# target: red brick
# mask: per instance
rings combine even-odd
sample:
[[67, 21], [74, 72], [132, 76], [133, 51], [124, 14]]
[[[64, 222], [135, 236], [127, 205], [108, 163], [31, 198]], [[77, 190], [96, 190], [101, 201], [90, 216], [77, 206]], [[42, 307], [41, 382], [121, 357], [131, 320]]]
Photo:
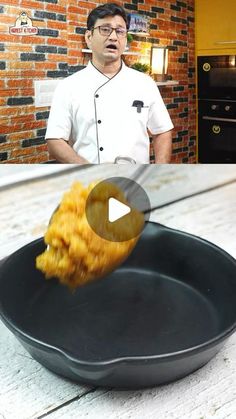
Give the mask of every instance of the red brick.
[[20, 36], [22, 37], [18, 37], [22, 39], [18, 40], [18, 43], [22, 44], [27, 43], [35, 45], [36, 44], [43, 44], [45, 43], [45, 39], [44, 37], [34, 36]]
[[48, 39], [48, 45], [63, 46], [61, 47], [67, 46], [67, 40], [65, 39], [49, 38]]
[[34, 79], [37, 78], [44, 78], [46, 76], [46, 72], [44, 71], [27, 70], [22, 70], [21, 72], [21, 76], [24, 77], [33, 77]]
[[19, 44], [19, 37], [15, 35], [7, 34], [1, 34], [1, 42], [13, 42], [17, 44], [18, 42]]
[[50, 21], [47, 22], [47, 28], [50, 29], [65, 30], [66, 32], [67, 28], [67, 22], [55, 21], [50, 20]]
[[5, 71], [0, 71], [0, 78], [7, 80], [7, 79], [19, 77], [21, 75], [21, 71], [19, 70], [3, 70]]
[[96, 7], [97, 5], [95, 2], [79, 1], [80, 8], [81, 7], [92, 9]]
[[19, 90], [17, 89], [1, 89], [0, 92], [0, 96], [3, 97], [15, 96], [19, 95]]
[[84, 8], [73, 6], [69, 6], [68, 9], [68, 13], [75, 13], [79, 15], [83, 15], [86, 14], [87, 16], [87, 10]]
[[20, 90], [20, 95], [25, 96], [34, 96], [34, 92], [35, 93], [33, 88], [24, 88]]
[[16, 116], [11, 118], [11, 123], [13, 124], [26, 123], [32, 121], [36, 120], [35, 119], [33, 114], [29, 115], [23, 116]]
[[21, 7], [23, 8], [27, 8], [25, 9], [29, 8], [41, 10], [42, 8], [42, 3], [40, 2], [28, 0], [21, 0]]
[[8, 125], [1, 125], [0, 128], [0, 134], [6, 134], [14, 132], [18, 132], [22, 129], [22, 125], [21, 124], [19, 125], [12, 125], [14, 126]]
[[46, 5], [45, 3], [45, 7], [44, 5], [46, 11], [56, 12], [57, 13], [62, 14], [66, 14], [66, 7], [64, 6], [59, 5], [55, 4], [47, 3]]
[[15, 22], [15, 18], [12, 16], [7, 15], [5, 14], [1, 14], [1, 23], [5, 23], [8, 24], [8, 28], [10, 26], [14, 26]]
[[10, 4], [14, 4], [19, 5], [19, 1], [17, 0], [1, 0], [1, 4], [5, 4], [9, 5]]
[[71, 65], [77, 65], [78, 63], [78, 62], [77, 58], [75, 58], [69, 57], [68, 60], [68, 64]]
[[78, 18], [78, 22], [83, 24], [83, 26], [86, 26], [87, 20], [87, 16], [83, 15], [84, 16], [80, 15]]
[[10, 151], [14, 149], [16, 149], [20, 150], [20, 142], [18, 141], [16, 142], [12, 142], [2, 143], [0, 146], [0, 148], [1, 152], [6, 151]]
[[18, 7], [7, 5], [4, 7], [4, 12], [9, 15], [13, 15], [14, 17], [18, 16], [19, 12], [19, 0], [17, 3]]
[[12, 150], [10, 156], [14, 158], [16, 157], [28, 155], [33, 154], [35, 153], [36, 149], [35, 147], [28, 147], [26, 148], [20, 148]]
[[49, 61], [50, 63], [50, 61], [62, 63], [60, 62], [66, 62], [67, 58], [68, 57], [64, 54], [48, 54], [48, 57], [47, 57]]
[[[52, 70], [56, 70], [57, 68], [57, 63], [55, 62], [51, 62], [47, 61], [45, 62], [41, 62], [37, 63], [37, 69]], [[66, 55], [64, 55], [64, 58], [66, 58]]]
[[40, 154], [36, 154], [35, 156], [24, 158], [22, 158], [22, 163], [32, 163], [30, 164], [37, 163], [42, 163], [48, 161], [48, 153], [44, 153]]
[[21, 132], [10, 134], [7, 136], [8, 141], [15, 141], [22, 140], [26, 138], [28, 139], [33, 138], [34, 138], [35, 135], [33, 131], [23, 131], [25, 132]]
[[81, 51], [80, 51], [76, 49], [69, 49], [68, 52], [68, 56], [76, 57], [81, 56], [82, 58], [83, 54]]
[[4, 106], [8, 103], [7, 102], [6, 98], [2, 99], [4, 98], [0, 98], [0, 106]]
[[69, 40], [73, 40], [79, 42], [82, 40], [80, 39], [84, 39], [80, 36], [82, 35], [76, 34], [69, 34], [68, 37]]
[[39, 146], [37, 146], [37, 152], [40, 152], [38, 153], [43, 152], [47, 152], [48, 148], [47, 149], [47, 144], [43, 144]]
[[31, 130], [36, 129], [45, 128], [45, 122], [44, 120], [42, 121], [27, 122], [22, 124], [22, 130]]
[[33, 85], [33, 81], [32, 80], [22, 79], [14, 79], [12, 80], [8, 80], [7, 85], [9, 87], [31, 87]]
[[34, 63], [32, 62], [26, 62], [16, 61], [14, 62], [9, 62], [8, 65], [9, 69], [28, 69], [32, 68], [33, 70], [34, 66]]

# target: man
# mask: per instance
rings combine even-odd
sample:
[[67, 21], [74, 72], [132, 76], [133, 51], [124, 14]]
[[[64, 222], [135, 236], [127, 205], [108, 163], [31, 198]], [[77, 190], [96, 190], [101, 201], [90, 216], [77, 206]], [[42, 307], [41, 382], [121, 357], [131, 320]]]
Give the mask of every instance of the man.
[[55, 92], [50, 113], [46, 135], [47, 142], [50, 155], [58, 161], [64, 163], [99, 163], [114, 162], [122, 158], [139, 163], [149, 163], [150, 143], [147, 128], [152, 136], [156, 163], [169, 163], [171, 155], [171, 132], [173, 125], [156, 85], [152, 78], [128, 67], [123, 63], [121, 57], [125, 49], [127, 40], [127, 17], [123, 8], [113, 3], [107, 3], [92, 10], [88, 17], [85, 37], [87, 45], [92, 51], [92, 60], [85, 69], [79, 71], [60, 82]]

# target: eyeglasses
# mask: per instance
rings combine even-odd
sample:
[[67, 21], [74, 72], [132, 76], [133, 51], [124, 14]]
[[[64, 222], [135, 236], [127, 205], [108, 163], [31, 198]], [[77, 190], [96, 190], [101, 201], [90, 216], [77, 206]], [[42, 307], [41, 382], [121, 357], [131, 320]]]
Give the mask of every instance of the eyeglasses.
[[117, 37], [122, 38], [126, 36], [127, 34], [127, 30], [123, 28], [113, 28], [109, 26], [96, 26], [98, 27], [93, 27], [92, 30], [97, 29], [99, 29], [99, 33], [103, 36], [107, 37], [110, 36], [113, 31], [115, 31], [117, 36]]

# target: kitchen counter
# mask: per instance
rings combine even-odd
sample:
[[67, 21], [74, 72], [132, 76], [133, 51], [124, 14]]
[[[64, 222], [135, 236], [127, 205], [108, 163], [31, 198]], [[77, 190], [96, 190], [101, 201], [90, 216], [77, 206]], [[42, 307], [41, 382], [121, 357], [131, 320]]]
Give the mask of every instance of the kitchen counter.
[[[43, 367], [29, 355], [9, 330], [0, 321], [0, 380], [1, 384], [0, 395], [0, 419], [61, 418], [110, 418], [119, 418], [202, 419], [215, 418], [213, 419], [236, 418], [236, 334], [232, 335], [227, 341], [223, 349], [204, 367], [183, 379], [170, 384], [144, 390], [126, 391], [92, 387], [75, 383], [54, 374]], [[150, 165], [150, 178], [143, 185], [150, 198], [153, 207], [158, 208], [151, 213], [151, 221], [156, 222], [197, 235], [214, 243], [236, 258], [236, 165], [193, 165], [166, 165], [160, 166]], [[71, 167], [68, 171], [49, 173], [42, 177], [25, 177], [18, 184], [3, 182], [0, 188], [1, 205], [0, 210], [0, 260], [25, 244], [43, 235], [51, 214], [59, 202], [64, 191], [68, 189], [74, 180], [81, 180], [84, 184], [96, 179], [103, 179], [114, 176], [131, 177], [135, 166], [125, 165], [105, 165], [82, 168], [77, 166]]]

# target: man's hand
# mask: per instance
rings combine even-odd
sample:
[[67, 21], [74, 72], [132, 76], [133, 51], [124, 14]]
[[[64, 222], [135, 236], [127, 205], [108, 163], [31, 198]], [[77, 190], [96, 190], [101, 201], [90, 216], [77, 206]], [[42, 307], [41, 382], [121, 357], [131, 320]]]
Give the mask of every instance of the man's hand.
[[171, 159], [172, 149], [172, 136], [171, 131], [167, 131], [167, 132], [155, 135], [152, 135], [152, 139], [155, 156], [155, 163], [158, 164], [170, 163]]
[[50, 156], [56, 160], [61, 163], [85, 164], [89, 164], [89, 162], [85, 159], [77, 154], [73, 149], [65, 140], [61, 139], [47, 139], [47, 143], [48, 149]]

